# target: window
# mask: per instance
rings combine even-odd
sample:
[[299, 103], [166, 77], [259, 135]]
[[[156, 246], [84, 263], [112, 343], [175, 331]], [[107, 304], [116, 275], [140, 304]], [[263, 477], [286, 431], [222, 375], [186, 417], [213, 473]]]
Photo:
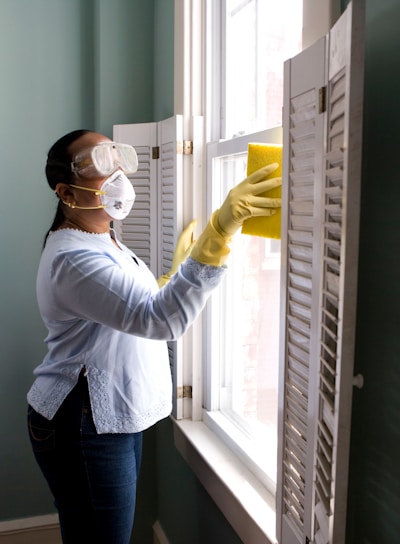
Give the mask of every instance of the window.
[[[279, 345], [280, 253], [280, 241], [238, 234], [234, 238], [229, 263], [229, 274], [211, 304], [207, 343], [210, 347], [206, 379], [206, 405], [205, 420], [252, 469], [273, 494], [276, 486], [277, 408]], [[215, 74], [223, 74], [218, 86], [214, 83], [210, 88], [219, 88], [218, 100], [221, 113], [219, 127], [213, 119], [212, 132], [217, 141], [208, 143], [207, 156], [207, 171], [211, 210], [217, 209], [231, 187], [246, 177], [247, 157], [247, 146], [249, 142], [281, 143], [281, 130], [273, 127], [281, 125], [283, 101], [283, 62], [300, 51], [302, 36], [302, 3], [294, 0], [278, 3], [268, 0], [227, 0], [220, 3], [221, 10], [216, 9], [215, 2], [210, 17], [219, 20], [211, 27], [220, 29], [220, 33], [211, 37], [213, 47], [222, 52], [221, 56], [209, 54], [212, 64], [220, 63], [221, 70], [212, 69], [208, 74], [215, 79]], [[209, 99], [209, 111], [216, 111], [215, 92]]]

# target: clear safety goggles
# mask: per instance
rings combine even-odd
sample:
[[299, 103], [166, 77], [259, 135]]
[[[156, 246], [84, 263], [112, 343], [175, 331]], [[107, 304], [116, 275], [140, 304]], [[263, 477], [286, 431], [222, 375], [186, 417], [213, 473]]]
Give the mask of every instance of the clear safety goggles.
[[87, 148], [75, 154], [71, 163], [72, 172], [81, 177], [88, 178], [92, 178], [105, 177], [120, 169], [126, 174], [131, 174], [136, 172], [138, 168], [138, 159], [135, 149], [130, 145], [113, 142], [104, 142], [93, 147]]

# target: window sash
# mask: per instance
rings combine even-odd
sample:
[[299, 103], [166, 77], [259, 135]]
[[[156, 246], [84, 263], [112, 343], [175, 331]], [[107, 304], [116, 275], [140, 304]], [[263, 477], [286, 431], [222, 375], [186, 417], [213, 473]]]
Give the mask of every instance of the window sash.
[[[256, 441], [250, 439], [257, 434], [257, 425], [253, 426], [233, 412], [230, 402], [227, 409], [223, 410], [224, 396], [224, 389], [221, 384], [221, 371], [227, 369], [222, 369], [218, 363], [224, 359], [220, 351], [221, 347], [218, 340], [225, 333], [219, 329], [224, 314], [221, 310], [221, 294], [225, 286], [221, 286], [219, 293], [214, 295], [208, 305], [206, 324], [207, 330], [205, 343], [207, 347], [205, 387], [204, 391], [205, 407], [204, 422], [212, 428], [237, 454], [259, 478], [271, 493], [275, 494], [276, 480], [276, 447], [260, 449], [262, 440]], [[231, 155], [235, 156], [246, 155], [249, 142], [254, 142], [278, 144], [282, 143], [282, 130], [279, 126], [272, 129], [226, 141], [214, 142], [207, 145], [207, 171], [208, 195], [215, 195], [209, 197], [209, 214], [220, 205], [221, 194], [216, 195], [213, 167], [214, 160]], [[265, 442], [271, 444], [276, 443], [277, 424], [273, 428], [274, 436], [267, 436], [268, 428], [263, 426], [262, 430], [266, 433]], [[231, 275], [235, 272], [229, 264]], [[219, 187], [216, 193], [221, 193]]]

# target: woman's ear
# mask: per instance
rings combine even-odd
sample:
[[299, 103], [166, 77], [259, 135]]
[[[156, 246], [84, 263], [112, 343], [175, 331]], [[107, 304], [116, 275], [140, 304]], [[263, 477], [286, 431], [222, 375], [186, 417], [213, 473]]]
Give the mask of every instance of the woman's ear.
[[74, 196], [72, 191], [69, 185], [64, 183], [57, 183], [55, 190], [55, 192], [62, 202], [67, 205], [70, 206], [75, 204]]
[[66, 197], [71, 196], [72, 192], [68, 184], [62, 183], [57, 183], [56, 187], [55, 188], [55, 192], [61, 200], [66, 200], [65, 196]]

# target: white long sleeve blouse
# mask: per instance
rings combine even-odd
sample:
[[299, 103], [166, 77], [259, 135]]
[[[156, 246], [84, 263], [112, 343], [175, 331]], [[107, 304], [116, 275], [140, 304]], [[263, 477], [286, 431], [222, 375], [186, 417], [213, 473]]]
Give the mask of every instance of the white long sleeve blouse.
[[142, 431], [170, 414], [172, 403], [172, 388], [167, 346], [166, 341], [181, 337], [203, 308], [211, 292], [219, 284], [224, 273], [224, 268], [204, 265], [190, 258], [184, 263], [166, 286], [159, 290], [156, 280], [144, 262], [118, 240], [119, 250], [114, 244], [109, 234], [98, 234], [69, 229], [64, 229], [50, 233], [41, 257], [37, 278], [37, 297], [40, 313], [48, 332], [46, 339], [47, 353], [42, 362], [34, 370], [35, 380], [27, 395], [29, 404], [46, 418], [52, 419], [65, 398], [77, 382], [81, 370], [85, 367], [95, 427], [99, 433], [126, 433]]

